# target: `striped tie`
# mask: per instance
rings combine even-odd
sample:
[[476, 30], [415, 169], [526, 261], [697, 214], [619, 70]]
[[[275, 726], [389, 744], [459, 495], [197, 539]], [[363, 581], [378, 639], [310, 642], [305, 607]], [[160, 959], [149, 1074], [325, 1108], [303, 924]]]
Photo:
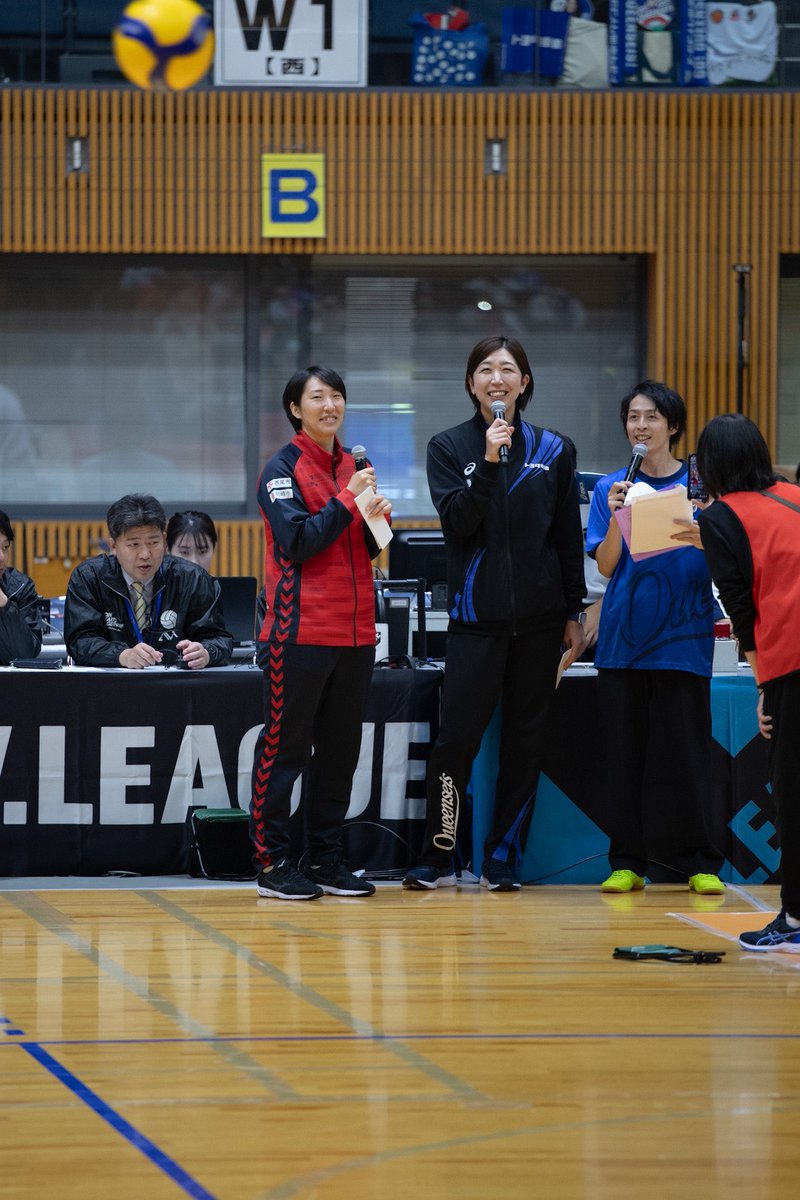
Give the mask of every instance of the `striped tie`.
[[140, 630], [145, 628], [147, 623], [147, 605], [144, 593], [144, 584], [138, 581], [134, 581], [131, 586], [134, 598], [134, 616]]

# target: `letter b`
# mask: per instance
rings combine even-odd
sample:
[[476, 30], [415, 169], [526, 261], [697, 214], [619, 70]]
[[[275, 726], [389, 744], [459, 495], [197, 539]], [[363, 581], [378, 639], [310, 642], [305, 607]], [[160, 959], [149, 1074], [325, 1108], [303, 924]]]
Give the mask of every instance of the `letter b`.
[[306, 224], [314, 222], [319, 214], [319, 206], [313, 196], [317, 186], [317, 180], [313, 173], [307, 170], [271, 170], [270, 195], [270, 220], [274, 223], [299, 223]]
[[281, 155], [263, 154], [262, 162], [262, 237], [325, 237], [325, 155], [309, 154]]

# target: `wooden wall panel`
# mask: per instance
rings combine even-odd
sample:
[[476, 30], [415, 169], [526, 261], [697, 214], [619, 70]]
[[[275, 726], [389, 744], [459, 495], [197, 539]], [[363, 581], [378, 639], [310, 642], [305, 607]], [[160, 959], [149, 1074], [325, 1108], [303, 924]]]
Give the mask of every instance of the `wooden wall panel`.
[[[691, 410], [690, 441], [708, 417], [736, 403], [736, 262], [751, 263], [745, 408], [773, 439], [777, 382], [777, 312], [780, 253], [800, 253], [800, 94], [772, 92], [544, 91], [197, 91], [186, 94], [153, 94], [127, 89], [19, 88], [0, 91], [0, 251], [285, 254], [642, 254], [648, 260], [648, 372], [668, 378], [686, 394]], [[325, 239], [260, 239], [260, 153], [265, 150], [325, 152], [328, 172], [328, 233]], [[508, 157], [505, 174], [484, 173], [486, 138], [503, 139]], [[67, 141], [72, 136], [88, 138], [89, 171], [68, 171]]]
[[[64, 594], [72, 569], [85, 559], [106, 550], [108, 533], [105, 522], [80, 520], [52, 521], [15, 521], [17, 567], [30, 575], [41, 595], [51, 597]], [[263, 522], [259, 519], [216, 520], [219, 542], [212, 570], [218, 575], [251, 575], [257, 578], [259, 587], [263, 584], [264, 549]]]
[[63, 595], [72, 570], [83, 560], [106, 549], [107, 529], [104, 521], [16, 521], [15, 526], [16, 538], [22, 550], [22, 556], [15, 564], [33, 579], [39, 594], [48, 597]]

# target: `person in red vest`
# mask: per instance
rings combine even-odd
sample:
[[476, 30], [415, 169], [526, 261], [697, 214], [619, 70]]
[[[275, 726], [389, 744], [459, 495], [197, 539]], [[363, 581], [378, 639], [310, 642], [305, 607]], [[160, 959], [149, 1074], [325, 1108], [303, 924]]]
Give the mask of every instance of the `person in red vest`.
[[[336, 437], [345, 415], [346, 391], [342, 378], [328, 367], [312, 366], [295, 373], [284, 388], [283, 407], [296, 435], [266, 463], [258, 484], [258, 499], [266, 534], [264, 617], [258, 640], [258, 661], [264, 672], [265, 722], [255, 747], [250, 826], [258, 869], [257, 894], [280, 900], [313, 900], [325, 894], [364, 897], [375, 894], [374, 884], [352, 873], [342, 858], [342, 829], [361, 743], [362, 721], [375, 659], [375, 609], [371, 559], [379, 552], [365, 518], [388, 518], [392, 503], [374, 489], [376, 473], [371, 465], [357, 467], [353, 456]], [[307, 766], [309, 771], [305, 807], [306, 852], [297, 860], [290, 854], [290, 803], [294, 783]], [[355, 498], [368, 489], [374, 491], [361, 513]]]
[[776, 812], [782, 859], [781, 912], [761, 930], [743, 932], [738, 940], [743, 949], [754, 951], [788, 950], [800, 953], [800, 808], [796, 793], [800, 776], [800, 642], [795, 633], [793, 615], [800, 610], [800, 493], [796, 485], [781, 480], [773, 471], [768, 448], [757, 426], [744, 415], [731, 413], [714, 417], [701, 433], [697, 448], [697, 465], [708, 495], [715, 500], [699, 515], [700, 536], [713, 579], [758, 686], [758, 712], [760, 732], [769, 739], [769, 776]]

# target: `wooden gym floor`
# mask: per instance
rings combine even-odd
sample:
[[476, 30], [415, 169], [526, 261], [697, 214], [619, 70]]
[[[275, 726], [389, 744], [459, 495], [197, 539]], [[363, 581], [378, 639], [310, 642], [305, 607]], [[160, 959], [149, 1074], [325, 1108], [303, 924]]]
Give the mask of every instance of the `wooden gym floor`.
[[[604, 897], [594, 887], [528, 887], [520, 894], [488, 894], [475, 886], [419, 894], [385, 883], [372, 900], [333, 899], [293, 904], [257, 899], [252, 885], [152, 886], [138, 879], [116, 887], [66, 886], [66, 880], [28, 889], [18, 881], [0, 881], [0, 1198], [176, 1200], [183, 1196], [222, 1200], [327, 1200], [551, 1198], [781, 1200], [797, 1195], [800, 1174], [800, 955], [740, 953], [734, 933], [763, 924], [777, 903], [777, 888], [730, 889], [725, 897], [704, 899], [664, 884], [630, 896]], [[615, 961], [614, 946], [655, 942], [727, 952], [719, 966]]]

